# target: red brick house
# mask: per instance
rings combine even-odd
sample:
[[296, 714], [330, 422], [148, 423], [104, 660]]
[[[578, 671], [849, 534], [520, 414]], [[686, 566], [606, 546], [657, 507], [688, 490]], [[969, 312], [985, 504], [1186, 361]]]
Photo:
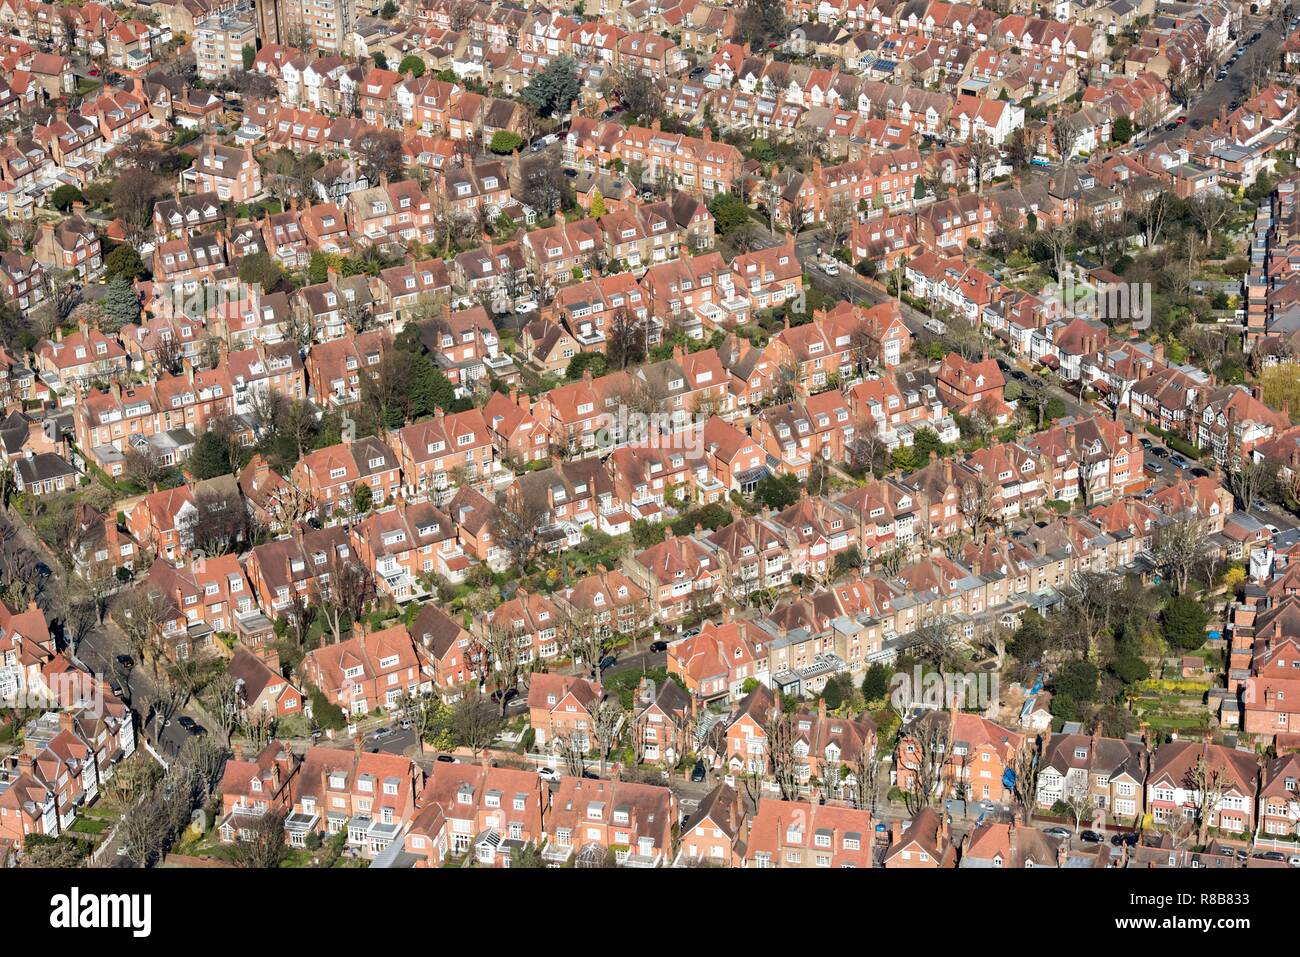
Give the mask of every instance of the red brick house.
[[315, 686], [332, 702], [349, 714], [361, 715], [381, 707], [393, 708], [404, 695], [415, 695], [433, 690], [434, 669], [423, 646], [415, 642], [405, 625], [400, 624], [369, 634], [360, 634], [342, 642], [312, 650], [303, 660], [301, 673], [305, 681]]

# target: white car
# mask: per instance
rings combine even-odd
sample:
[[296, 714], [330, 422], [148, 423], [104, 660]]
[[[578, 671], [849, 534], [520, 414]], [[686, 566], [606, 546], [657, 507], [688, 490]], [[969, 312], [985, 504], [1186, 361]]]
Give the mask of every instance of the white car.
[[538, 776], [544, 781], [551, 782], [556, 782], [560, 780], [561, 774], [555, 769], [548, 767], [540, 767], [537, 772]]
[[820, 267], [825, 274], [833, 277], [838, 275], [839, 271], [839, 263], [834, 260], [826, 260]]
[[925, 329], [937, 335], [944, 335], [946, 332], [946, 324], [937, 318], [933, 318], [928, 320], [923, 324]]
[[523, 314], [537, 309], [537, 303], [533, 301], [519, 302], [515, 307], [515, 312], [519, 314]]
[[1269, 524], [1265, 524], [1265, 528], [1268, 530], [1271, 535], [1276, 536], [1280, 534], [1280, 530], [1277, 525]]

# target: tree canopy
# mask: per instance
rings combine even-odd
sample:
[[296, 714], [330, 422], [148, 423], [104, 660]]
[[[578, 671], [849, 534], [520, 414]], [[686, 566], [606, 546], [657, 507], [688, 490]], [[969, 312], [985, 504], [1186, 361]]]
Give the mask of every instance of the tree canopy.
[[397, 72], [404, 75], [409, 75], [415, 78], [422, 77], [426, 71], [426, 66], [423, 60], [417, 54], [408, 54], [400, 62]]
[[534, 76], [520, 95], [521, 100], [535, 109], [539, 116], [546, 117], [564, 113], [577, 98], [580, 88], [576, 63], [572, 57], [560, 56], [551, 61], [545, 68]]

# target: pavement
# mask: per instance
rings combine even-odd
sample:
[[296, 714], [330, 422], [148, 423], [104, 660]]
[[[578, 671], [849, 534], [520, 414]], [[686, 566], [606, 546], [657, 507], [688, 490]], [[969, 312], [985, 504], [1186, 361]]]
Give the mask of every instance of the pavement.
[[82, 641], [77, 650], [77, 657], [96, 673], [118, 680], [124, 691], [123, 698], [140, 718], [140, 728], [148, 742], [165, 758], [177, 756], [192, 734], [180, 726], [178, 719], [184, 715], [206, 730], [205, 722], [209, 719], [191, 704], [177, 710], [166, 727], [159, 728], [157, 720], [147, 720], [154, 706], [164, 695], [149, 666], [137, 662], [128, 671], [116, 661], [118, 655], [133, 655], [125, 639], [115, 626], [107, 622], [97, 627]]
[[[1187, 123], [1174, 130], [1162, 129], [1142, 142], [1152, 144], [1158, 144], [1178, 137], [1188, 128], [1196, 128], [1212, 121], [1222, 108], [1229, 107], [1232, 102], [1244, 100], [1247, 89], [1247, 67], [1251, 47], [1245, 47], [1246, 52], [1230, 67], [1224, 80], [1215, 80], [1213, 74], [1207, 78], [1206, 89], [1194, 95], [1191, 107], [1186, 113]], [[1237, 45], [1225, 53], [1224, 61], [1257, 30], [1261, 33], [1261, 38], [1254, 46], [1264, 41], [1265, 37], [1272, 36], [1280, 42], [1285, 39], [1284, 26], [1275, 22], [1263, 23], [1256, 21], [1244, 20]]]

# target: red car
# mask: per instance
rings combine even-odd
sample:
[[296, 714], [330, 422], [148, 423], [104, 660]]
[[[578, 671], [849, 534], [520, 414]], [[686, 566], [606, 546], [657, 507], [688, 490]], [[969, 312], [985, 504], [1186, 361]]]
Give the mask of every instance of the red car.
[[100, 70], [93, 68], [88, 71], [88, 75], [92, 77], [98, 77], [100, 74]]
[[1183, 125], [1187, 122], [1187, 118], [1184, 114], [1184, 116], [1179, 116], [1176, 121], [1179, 125]]

